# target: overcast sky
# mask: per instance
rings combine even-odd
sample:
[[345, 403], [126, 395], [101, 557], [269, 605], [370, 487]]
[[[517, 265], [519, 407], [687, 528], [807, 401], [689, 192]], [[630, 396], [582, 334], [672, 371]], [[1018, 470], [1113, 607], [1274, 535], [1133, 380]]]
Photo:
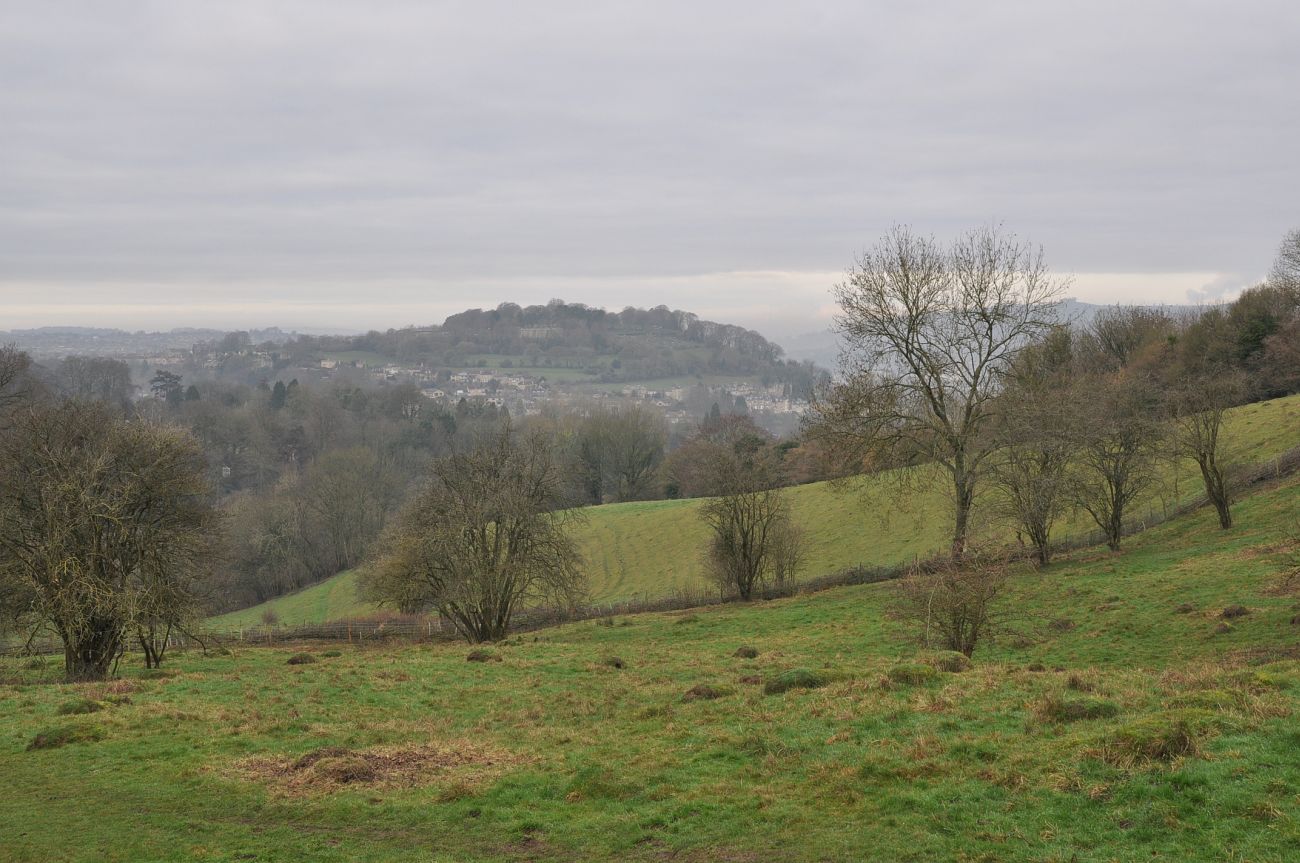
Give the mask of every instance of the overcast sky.
[[284, 2], [0, 0], [0, 329], [56, 324], [165, 328], [181, 325], [376, 328], [433, 322], [466, 307], [562, 298], [610, 307], [667, 304], [781, 335], [818, 327], [831, 311], [829, 289], [842, 270], [896, 221], [942, 237], [993, 220], [1042, 245], [1055, 271], [1076, 274], [1074, 293], [1083, 300], [1178, 303], [1226, 297], [1265, 274], [1283, 233], [1300, 221], [1300, 2], [1272, 2], [688, 3]]

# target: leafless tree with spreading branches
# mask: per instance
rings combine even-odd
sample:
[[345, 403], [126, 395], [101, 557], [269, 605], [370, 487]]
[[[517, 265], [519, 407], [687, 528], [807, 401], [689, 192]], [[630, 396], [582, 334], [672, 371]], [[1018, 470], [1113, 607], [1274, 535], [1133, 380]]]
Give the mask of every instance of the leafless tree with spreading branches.
[[1053, 326], [1064, 282], [1049, 275], [1041, 250], [995, 228], [972, 229], [947, 247], [899, 226], [863, 255], [835, 291], [841, 311], [835, 322], [846, 346], [842, 362], [842, 382], [815, 402], [809, 431], [835, 450], [861, 463], [891, 466], [926, 461], [940, 465], [948, 477], [953, 508], [952, 553], [959, 558], [967, 545], [973, 504], [994, 447], [989, 428], [995, 416], [1001, 378], [1018, 352]]
[[52, 628], [64, 642], [66, 676], [75, 680], [104, 679], [130, 638], [162, 622], [180, 623], [195, 613], [194, 583], [211, 561], [217, 519], [210, 500], [202, 452], [193, 437], [184, 430], [125, 420], [104, 403], [67, 403], [34, 406], [21, 412], [0, 442], [0, 581], [9, 584], [8, 598], [22, 602], [24, 615]]
[[438, 459], [432, 466], [429, 484], [403, 512], [394, 528], [386, 534], [387, 552], [367, 569], [362, 590], [370, 599], [409, 611], [434, 607], [470, 642], [495, 641], [507, 636], [515, 612], [528, 605], [573, 605], [584, 595], [586, 581], [577, 547], [567, 528], [576, 512], [564, 509], [566, 485], [547, 440], [540, 434], [522, 434], [507, 426], [472, 450]]

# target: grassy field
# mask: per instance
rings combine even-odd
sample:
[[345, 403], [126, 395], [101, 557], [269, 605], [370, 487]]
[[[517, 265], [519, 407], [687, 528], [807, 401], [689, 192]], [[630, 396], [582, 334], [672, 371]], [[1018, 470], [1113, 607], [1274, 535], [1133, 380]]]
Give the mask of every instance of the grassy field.
[[[944, 546], [947, 536], [946, 502], [940, 493], [907, 492], [889, 477], [864, 479], [844, 489], [822, 482], [792, 488], [789, 493], [796, 520], [804, 532], [807, 545], [806, 575], [815, 576], [858, 565], [890, 565], [931, 554]], [[587, 565], [594, 602], [663, 597], [684, 590], [697, 590], [705, 586], [701, 556], [707, 533], [698, 516], [699, 500], [624, 503], [589, 508], [576, 531]], [[355, 599], [356, 572], [348, 572], [289, 596], [214, 619], [214, 625], [222, 627], [254, 626], [269, 607], [285, 625], [366, 616], [380, 611]], [[1300, 444], [1300, 396], [1240, 407], [1232, 415], [1230, 434], [1238, 459], [1249, 462], [1263, 461]], [[1169, 502], [1200, 492], [1200, 480], [1192, 468], [1185, 464], [1170, 481]], [[1062, 526], [1061, 534], [1077, 533], [1094, 526], [1078, 515]], [[1160, 510], [1162, 501], [1151, 499], [1140, 509]]]
[[[1006, 605], [1017, 612], [1007, 633], [978, 651], [968, 671], [939, 671], [887, 613], [891, 585], [854, 586], [786, 600], [569, 625], [493, 646], [492, 661], [467, 664], [464, 644], [246, 649], [227, 655], [178, 655], [162, 675], [147, 675], [128, 657], [119, 682], [57, 685], [57, 667], [0, 661], [0, 860], [517, 861], [583, 860], [684, 861], [1283, 861], [1300, 859], [1300, 742], [1295, 584], [1286, 582], [1300, 514], [1300, 486], [1294, 480], [1239, 503], [1237, 528], [1221, 533], [1204, 510], [1136, 536], [1122, 554], [1080, 551], [1041, 573], [1025, 569], [1013, 581]], [[796, 670], [815, 688], [764, 694]], [[757, 650], [751, 659], [733, 655], [742, 644]], [[286, 664], [303, 650], [316, 662]]]

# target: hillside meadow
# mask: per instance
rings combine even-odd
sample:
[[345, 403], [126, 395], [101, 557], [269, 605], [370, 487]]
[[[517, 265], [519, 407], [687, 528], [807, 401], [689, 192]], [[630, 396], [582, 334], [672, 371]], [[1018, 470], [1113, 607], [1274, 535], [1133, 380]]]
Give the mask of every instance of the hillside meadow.
[[[789, 488], [790, 503], [808, 548], [804, 575], [817, 576], [860, 565], [887, 566], [930, 555], [946, 546], [948, 535], [947, 503], [935, 482], [915, 477], [905, 483], [892, 473], [838, 484], [816, 483]], [[696, 592], [708, 587], [700, 557], [708, 536], [699, 518], [700, 499], [622, 503], [586, 508], [574, 529], [587, 564], [592, 600], [597, 603], [639, 599], [657, 599], [681, 592]], [[268, 609], [282, 625], [293, 625], [367, 616], [383, 612], [356, 599], [356, 572], [346, 572], [296, 593], [250, 608], [213, 618], [210, 625], [219, 629], [257, 626]], [[1245, 463], [1266, 461], [1300, 444], [1300, 395], [1240, 407], [1232, 412], [1228, 432], [1236, 459]], [[1168, 488], [1162, 497], [1150, 497], [1134, 514], [1159, 513], [1168, 505], [1201, 492], [1200, 479], [1193, 465], [1183, 464], [1168, 471]], [[1074, 535], [1095, 527], [1078, 513], [1058, 528], [1058, 536]], [[984, 533], [1005, 536], [1004, 525], [984, 524]]]
[[58, 663], [0, 662], [0, 764], [8, 791], [0, 797], [0, 858], [7, 860], [508, 861], [527, 860], [932, 861], [1292, 860], [1300, 856], [1300, 734], [1295, 581], [1300, 485], [1291, 480], [1239, 503], [1239, 526], [1223, 534], [1204, 509], [1145, 532], [1118, 554], [1085, 549], [1042, 572], [1026, 569], [1015, 575], [1006, 604], [1017, 612], [1000, 639], [979, 649], [970, 668], [950, 655], [924, 653], [889, 613], [891, 584], [845, 587], [785, 600], [579, 623], [511, 639], [467, 663], [468, 647], [454, 643], [353, 647], [320, 643], [176, 656], [161, 673], [146, 673], [129, 657], [119, 680], [104, 684], [58, 685]]

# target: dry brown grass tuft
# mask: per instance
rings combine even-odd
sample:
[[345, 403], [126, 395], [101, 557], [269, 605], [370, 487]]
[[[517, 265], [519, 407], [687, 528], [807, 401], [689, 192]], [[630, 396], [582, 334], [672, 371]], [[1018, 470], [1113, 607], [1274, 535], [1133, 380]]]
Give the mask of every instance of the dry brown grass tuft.
[[296, 758], [262, 756], [245, 759], [234, 766], [238, 777], [260, 782], [283, 794], [302, 795], [329, 793], [350, 785], [382, 787], [414, 787], [444, 782], [462, 795], [530, 759], [497, 747], [460, 739], [450, 742], [351, 750], [336, 746], [323, 747]]

